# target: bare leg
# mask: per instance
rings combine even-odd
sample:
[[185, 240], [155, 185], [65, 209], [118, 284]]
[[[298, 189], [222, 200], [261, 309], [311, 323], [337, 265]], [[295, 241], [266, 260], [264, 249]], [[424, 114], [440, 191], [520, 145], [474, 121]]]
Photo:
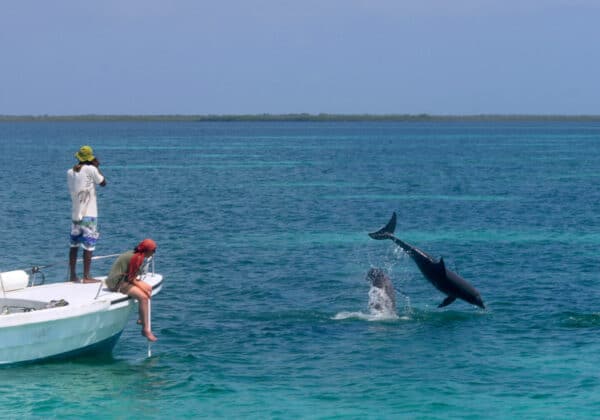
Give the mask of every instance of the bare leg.
[[76, 273], [76, 264], [78, 252], [78, 247], [72, 247], [70, 248], [69, 257], [70, 276], [69, 280], [75, 282], [79, 281], [79, 280]]
[[148, 324], [148, 297], [139, 287], [133, 286], [129, 291], [129, 295], [138, 299], [139, 303], [139, 318], [142, 322], [142, 335], [146, 337], [150, 341], [157, 341], [157, 339], [149, 328], [147, 328]]
[[84, 271], [83, 276], [84, 280], [88, 280], [91, 279], [90, 271], [91, 267], [91, 263], [92, 259], [93, 251], [89, 251], [84, 249], [83, 252], [83, 263]]

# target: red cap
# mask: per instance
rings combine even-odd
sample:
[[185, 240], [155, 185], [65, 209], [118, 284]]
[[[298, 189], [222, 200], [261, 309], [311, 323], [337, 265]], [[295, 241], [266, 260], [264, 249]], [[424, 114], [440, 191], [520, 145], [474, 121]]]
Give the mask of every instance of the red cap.
[[137, 245], [136, 250], [138, 252], [154, 251], [157, 247], [157, 245], [154, 240], [147, 238], [142, 241]]

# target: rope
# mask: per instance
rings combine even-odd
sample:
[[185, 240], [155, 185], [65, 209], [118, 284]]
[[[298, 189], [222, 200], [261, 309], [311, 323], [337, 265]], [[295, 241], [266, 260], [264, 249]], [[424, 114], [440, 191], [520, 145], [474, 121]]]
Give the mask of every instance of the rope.
[[[35, 265], [19, 270], [25, 271], [29, 271], [33, 274], [40, 272], [41, 269], [48, 268], [58, 265], [60, 263], [51, 263], [53, 264], [41, 265]], [[90, 259], [95, 260], [99, 260], [109, 258], [117, 257], [122, 254], [109, 254], [111, 255], [95, 256]], [[78, 258], [76, 262], [82, 262], [83, 260], [82, 258]]]
[[[148, 323], [147, 327], [151, 332], [151, 302], [152, 298], [148, 299]], [[149, 359], [152, 355], [151, 348], [152, 347], [152, 343], [149, 341], [148, 340], [147, 356]]]

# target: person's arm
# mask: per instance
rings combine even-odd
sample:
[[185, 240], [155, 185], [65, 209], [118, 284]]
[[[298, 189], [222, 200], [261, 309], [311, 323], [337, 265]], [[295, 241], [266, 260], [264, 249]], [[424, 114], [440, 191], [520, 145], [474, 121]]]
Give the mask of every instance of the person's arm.
[[142, 280], [141, 279], [140, 277], [136, 277], [133, 281], [131, 281], [132, 284], [140, 289], [146, 294], [148, 298], [151, 298], [152, 294], [152, 286]]
[[148, 298], [151, 298], [152, 292], [152, 286], [142, 280], [140, 276], [141, 265], [136, 269], [132, 265], [132, 261], [130, 261], [128, 266], [127, 279], [132, 285], [138, 287], [142, 292], [146, 294]]
[[101, 186], [103, 187], [106, 186], [107, 182], [106, 183], [106, 178], [99, 169], [100, 163], [96, 157], [92, 162], [93, 166], [96, 167], [97, 170], [99, 175], [102, 177], [102, 181], [97, 184]]

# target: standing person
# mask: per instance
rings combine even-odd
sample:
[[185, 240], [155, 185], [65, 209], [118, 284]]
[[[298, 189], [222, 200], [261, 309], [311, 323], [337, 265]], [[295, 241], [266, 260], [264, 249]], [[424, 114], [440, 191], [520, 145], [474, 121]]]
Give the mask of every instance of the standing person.
[[113, 265], [105, 281], [108, 287], [112, 291], [118, 291], [129, 296], [136, 298], [139, 302], [139, 320], [142, 325], [142, 335], [146, 337], [149, 341], [157, 341], [157, 339], [149, 328], [148, 309], [148, 303], [152, 293], [152, 287], [147, 283], [141, 280], [140, 276], [144, 259], [153, 256], [157, 248], [156, 242], [151, 239], [144, 239], [133, 250], [125, 252], [119, 256]]
[[75, 155], [79, 162], [67, 171], [67, 182], [72, 202], [72, 206], [69, 262], [70, 270], [70, 281], [80, 281], [76, 273], [76, 265], [79, 246], [83, 247], [83, 282], [95, 282], [90, 273], [92, 256], [99, 234], [97, 227], [98, 212], [97, 208], [96, 185], [105, 186], [107, 181], [99, 169], [100, 164], [93, 154], [92, 147], [85, 145]]

